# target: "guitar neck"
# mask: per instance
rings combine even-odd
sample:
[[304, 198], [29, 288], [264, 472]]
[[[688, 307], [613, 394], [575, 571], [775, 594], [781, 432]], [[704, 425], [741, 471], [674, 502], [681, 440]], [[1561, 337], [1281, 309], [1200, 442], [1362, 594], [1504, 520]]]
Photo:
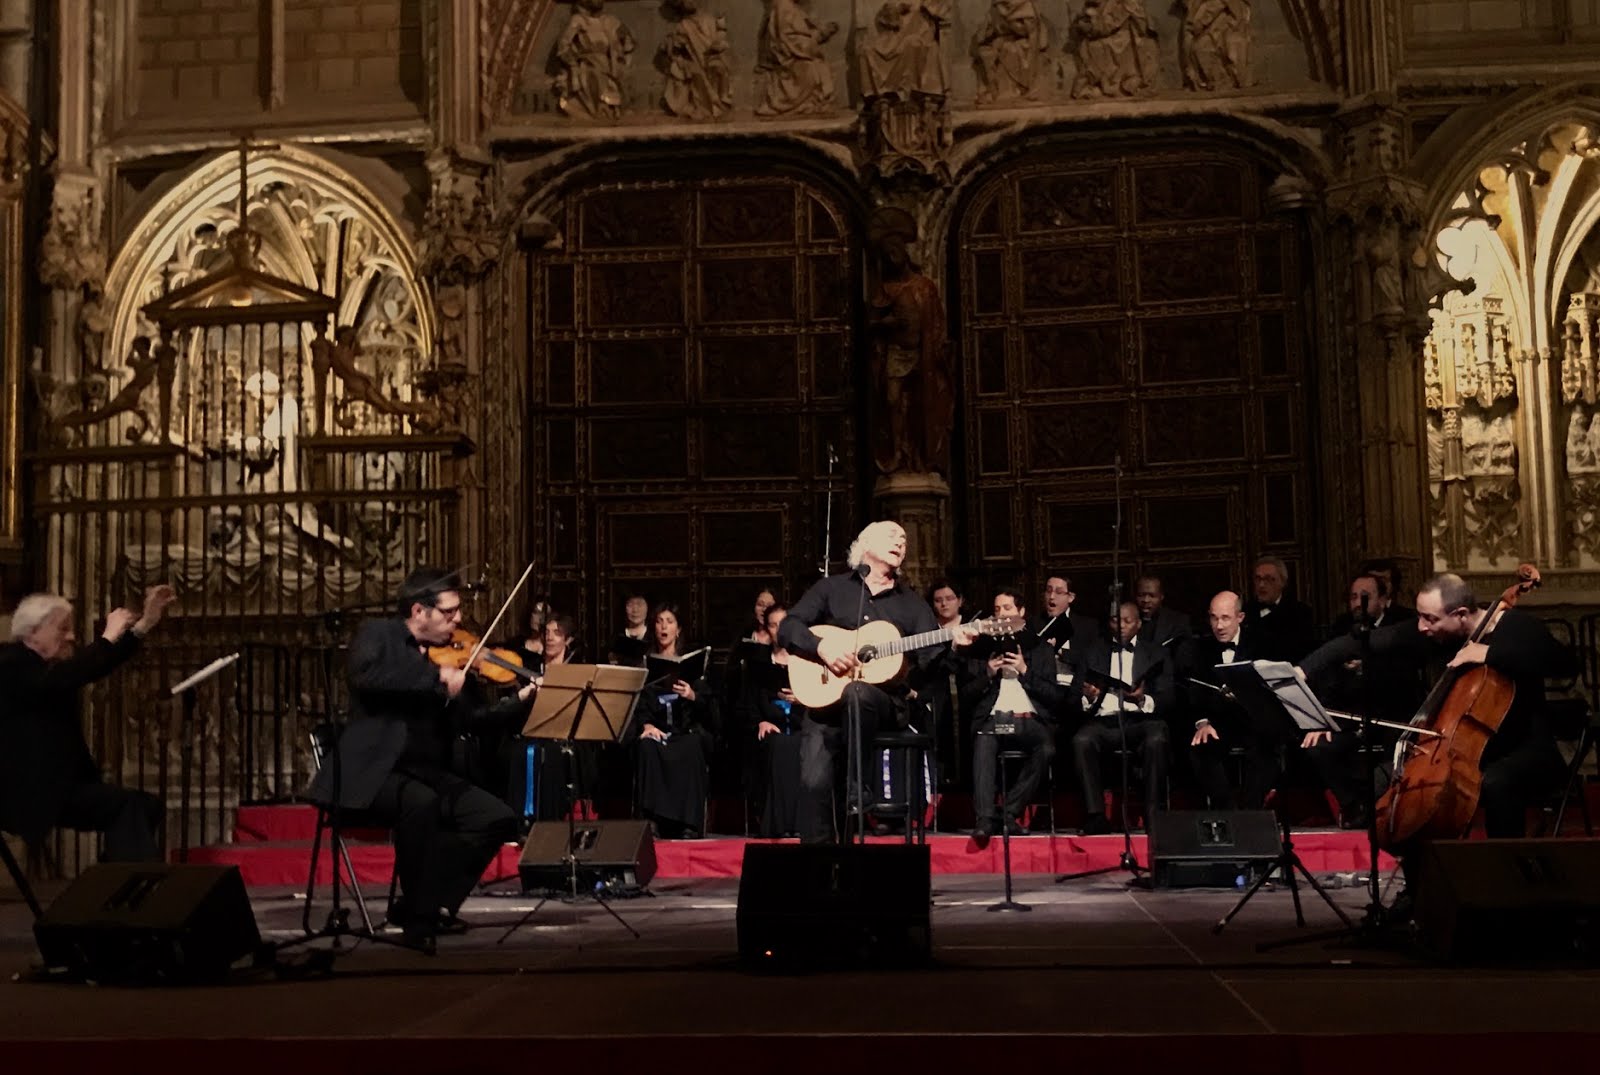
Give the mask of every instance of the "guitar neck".
[[946, 642], [953, 638], [955, 632], [951, 627], [903, 637], [892, 642], [878, 647], [880, 656], [890, 656], [913, 651]]

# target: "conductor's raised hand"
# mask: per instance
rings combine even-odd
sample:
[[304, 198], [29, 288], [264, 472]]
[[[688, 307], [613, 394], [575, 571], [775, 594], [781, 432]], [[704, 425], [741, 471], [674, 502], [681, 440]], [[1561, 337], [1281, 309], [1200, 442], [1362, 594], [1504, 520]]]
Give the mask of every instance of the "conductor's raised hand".
[[121, 638], [135, 622], [138, 618], [138, 613], [126, 608], [116, 608], [109, 613], [101, 637], [110, 642], [115, 642]]
[[135, 627], [141, 634], [146, 633], [157, 625], [163, 617], [166, 611], [178, 598], [172, 585], [163, 583], [149, 587], [145, 594], [143, 608]]

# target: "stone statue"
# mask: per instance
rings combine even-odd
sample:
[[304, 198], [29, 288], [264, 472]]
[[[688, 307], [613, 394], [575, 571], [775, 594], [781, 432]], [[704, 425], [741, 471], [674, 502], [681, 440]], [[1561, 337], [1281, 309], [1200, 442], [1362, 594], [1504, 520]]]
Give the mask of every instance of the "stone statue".
[[84, 405], [58, 418], [55, 423], [59, 429], [72, 429], [100, 423], [121, 414], [132, 414], [139, 428], [130, 432], [132, 439], [140, 439], [152, 424], [150, 417], [139, 409], [140, 399], [146, 389], [156, 383], [162, 364], [160, 354], [152, 354], [152, 342], [148, 337], [140, 336], [134, 339], [126, 365], [133, 375], [130, 381], [108, 400], [86, 395]]
[[909, 245], [915, 238], [915, 225], [908, 214], [898, 210], [881, 210], [873, 222], [869, 234], [878, 267], [878, 288], [871, 304], [870, 326], [874, 337], [874, 456], [879, 470], [886, 474], [935, 472], [949, 474], [948, 445], [954, 418], [954, 396], [946, 340], [946, 309], [937, 285], [919, 271], [910, 254]]
[[1176, 0], [1173, 11], [1183, 19], [1180, 37], [1180, 56], [1185, 88], [1204, 91], [1241, 88], [1249, 85], [1248, 56], [1249, 52], [1251, 12], [1250, 0]]
[[1570, 474], [1593, 472], [1597, 470], [1594, 448], [1589, 439], [1590, 417], [1584, 404], [1579, 403], [1574, 406], [1569, 418], [1565, 447], [1566, 470]]
[[986, 23], [973, 38], [974, 66], [978, 82], [976, 102], [986, 104], [1033, 100], [1048, 87], [1048, 80], [1042, 77], [1050, 68], [1050, 27], [1040, 15], [1035, 0], [992, 0]]
[[863, 100], [863, 132], [871, 168], [885, 178], [903, 170], [943, 178], [947, 172], [943, 156], [950, 143], [948, 103], [949, 75], [941, 38], [951, 22], [951, 0], [888, 0], [879, 9], [858, 54], [858, 72]]
[[667, 0], [663, 9], [676, 19], [663, 41], [657, 56], [657, 65], [666, 78], [661, 104], [672, 115], [697, 120], [716, 119], [732, 109], [733, 100], [727, 54], [729, 47], [725, 18], [699, 10], [699, 0]]
[[772, 0], [762, 27], [758, 51], [756, 116], [765, 117], [803, 116], [828, 112], [834, 108], [834, 79], [822, 46], [839, 32], [839, 24], [833, 21], [820, 26], [813, 21], [808, 10], [811, 0]]
[[1403, 316], [1403, 292], [1399, 230], [1395, 221], [1386, 214], [1369, 214], [1367, 231], [1362, 247], [1362, 254], [1368, 276], [1369, 287], [1367, 309], [1363, 312], [1366, 319], [1380, 318], [1391, 319]]
[[566, 115], [586, 119], [614, 119], [620, 116], [624, 102], [621, 79], [637, 46], [633, 36], [617, 17], [604, 13], [604, 0], [574, 0], [571, 15], [555, 46], [554, 63], [557, 70], [551, 85], [559, 107]]
[[1071, 27], [1072, 50], [1078, 68], [1070, 91], [1073, 98], [1126, 97], [1140, 95], [1152, 89], [1159, 67], [1155, 28], [1144, 7], [1143, 0], [1087, 0]]
[[104, 337], [109, 324], [109, 319], [97, 293], [87, 293], [80, 307], [76, 323], [76, 339], [83, 371], [102, 375], [107, 372], [104, 365]]

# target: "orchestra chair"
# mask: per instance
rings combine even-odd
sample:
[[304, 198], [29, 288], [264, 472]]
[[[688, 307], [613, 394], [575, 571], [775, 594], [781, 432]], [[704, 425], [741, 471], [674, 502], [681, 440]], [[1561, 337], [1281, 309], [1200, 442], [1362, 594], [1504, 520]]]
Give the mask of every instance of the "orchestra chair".
[[870, 749], [875, 760], [881, 750], [903, 750], [901, 780], [902, 797], [898, 800], [886, 801], [875, 807], [876, 811], [888, 814], [903, 814], [905, 821], [905, 843], [926, 844], [928, 831], [927, 814], [935, 808], [937, 789], [933, 789], [925, 809], [917, 809], [917, 803], [924, 790], [924, 776], [927, 771], [927, 762], [934, 752], [935, 737], [931, 734], [908, 729], [878, 733], [872, 737]]
[[1549, 700], [1546, 711], [1555, 739], [1572, 752], [1560, 792], [1545, 804], [1542, 829], [1547, 829], [1551, 836], [1560, 836], [1567, 809], [1575, 797], [1586, 836], [1594, 836], [1594, 831], [1587, 799], [1585, 765], [1596, 749], [1600, 728], [1593, 720], [1587, 701], [1580, 697]]
[[[1103, 811], [1108, 820], [1120, 823], [1120, 812], [1115, 810], [1117, 795], [1121, 794], [1121, 770], [1123, 749], [1118, 746], [1105, 751], [1102, 757], [1102, 780], [1104, 807]], [[1128, 791], [1136, 796], [1142, 812], [1129, 815], [1145, 822], [1144, 828], [1148, 831], [1149, 815], [1153, 804], [1143, 802], [1144, 767], [1142, 750], [1134, 749], [1129, 760]], [[1171, 784], [1176, 752], [1172, 750], [1162, 784], [1161, 805], [1163, 809], [1171, 809]], [[1108, 771], [1111, 775], [1110, 779], [1105, 779]]]
[[[315, 897], [316, 871], [325, 832], [329, 839], [330, 853], [333, 857], [332, 885], [344, 884], [356, 902], [366, 932], [375, 932], [367, 901], [358, 881], [346, 841], [346, 832], [355, 827], [384, 827], [372, 822], [362, 810], [340, 809], [340, 831], [332, 829], [331, 807], [326, 804], [316, 803], [317, 817], [309, 864], [302, 924], [307, 933], [314, 932], [311, 921]], [[319, 772], [327, 752], [334, 748], [339, 732], [339, 726], [326, 722], [316, 726], [309, 735], [314, 762]], [[398, 889], [397, 864], [392, 870], [388, 890], [388, 902], [385, 909], [385, 920], [392, 912]], [[341, 881], [339, 867], [342, 861], [347, 880]]]

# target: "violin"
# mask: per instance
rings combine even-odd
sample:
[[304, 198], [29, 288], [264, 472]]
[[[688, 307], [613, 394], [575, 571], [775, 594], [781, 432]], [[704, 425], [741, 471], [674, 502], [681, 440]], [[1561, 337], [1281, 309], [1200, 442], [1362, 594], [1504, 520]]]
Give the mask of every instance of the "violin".
[[509, 685], [520, 679], [531, 681], [538, 677], [523, 665], [520, 655], [511, 650], [481, 646], [479, 636], [463, 628], [457, 628], [448, 642], [438, 646], [429, 647], [427, 654], [429, 660], [437, 666], [458, 669], [474, 671], [487, 681], [502, 685]]
[[[1508, 676], [1484, 664], [1449, 670], [1435, 686], [1412, 721], [1413, 727], [1430, 729], [1434, 734], [1408, 743], [1398, 759], [1390, 786], [1377, 801], [1376, 819], [1379, 847], [1387, 850], [1403, 849], [1417, 839], [1459, 839], [1467, 832], [1476, 813], [1482, 785], [1481, 761], [1485, 748], [1509, 712], [1515, 698], [1515, 684]], [[1502, 609], [1514, 607], [1519, 597], [1542, 584], [1539, 571], [1533, 564], [1521, 564], [1517, 582], [1505, 590], [1479, 623], [1466, 644], [1479, 642]]]

